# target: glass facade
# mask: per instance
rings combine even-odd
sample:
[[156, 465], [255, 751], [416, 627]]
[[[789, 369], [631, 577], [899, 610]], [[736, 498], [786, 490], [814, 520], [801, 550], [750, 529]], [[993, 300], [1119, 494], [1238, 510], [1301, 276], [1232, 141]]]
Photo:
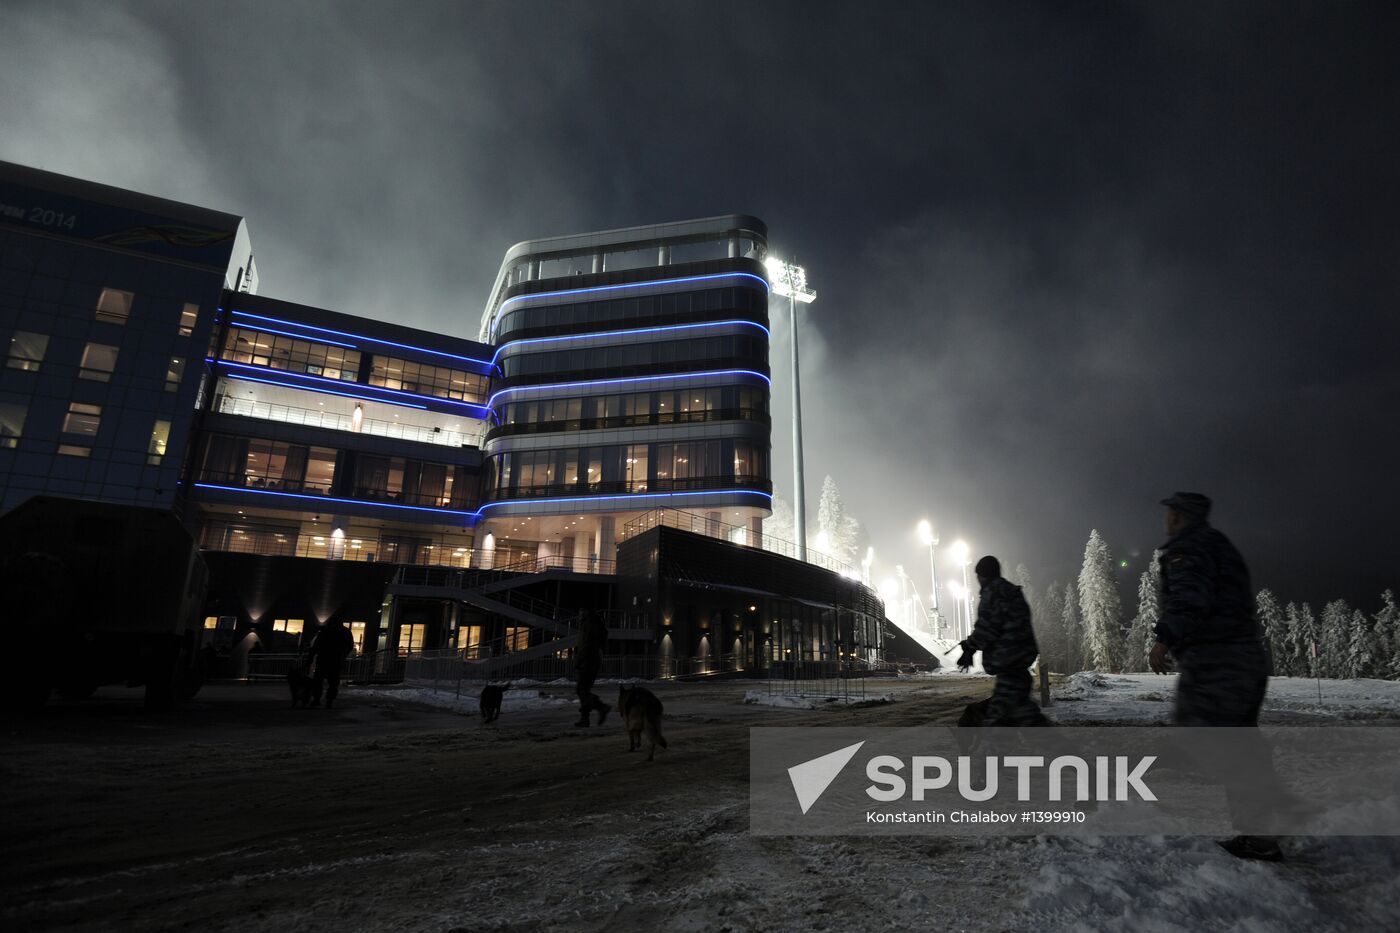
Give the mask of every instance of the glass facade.
[[345, 381], [358, 381], [362, 354], [357, 350], [282, 335], [267, 333], [243, 327], [230, 326], [225, 333], [220, 359], [233, 362], [266, 367]]
[[634, 444], [519, 451], [495, 454], [484, 465], [486, 500], [603, 494], [688, 491], [741, 488], [770, 491], [768, 446], [740, 440], [713, 439], [709, 440], [679, 440], [673, 443]]
[[570, 431], [728, 420], [769, 421], [767, 387], [738, 385], [670, 389], [607, 395], [592, 395], [504, 402], [497, 405], [492, 414], [495, 424], [488, 433], [489, 437], [531, 433]]
[[728, 319], [748, 320], [767, 325], [767, 293], [760, 287], [699, 288], [691, 291], [542, 306], [516, 308], [502, 315], [497, 331], [497, 341], [504, 345], [512, 340], [563, 333], [583, 333], [608, 330], [621, 327], [634, 328]]
[[738, 366], [766, 374], [768, 342], [764, 336], [728, 335], [652, 342], [551, 350], [507, 356], [500, 361], [503, 385], [529, 379], [535, 381], [562, 381], [575, 378], [597, 379]]

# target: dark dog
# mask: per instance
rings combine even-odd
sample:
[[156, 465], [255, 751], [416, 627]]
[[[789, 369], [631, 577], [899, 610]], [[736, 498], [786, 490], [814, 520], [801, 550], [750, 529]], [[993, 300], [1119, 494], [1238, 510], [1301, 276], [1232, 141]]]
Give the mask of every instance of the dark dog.
[[618, 706], [619, 712], [629, 736], [629, 752], [639, 749], [643, 732], [650, 743], [648, 761], [653, 760], [655, 747], [667, 748], [667, 743], [660, 731], [660, 726], [663, 708], [660, 700], [648, 690], [642, 687], [625, 685], [620, 687]]
[[499, 716], [504, 692], [512, 686], [509, 682], [503, 685], [486, 684], [482, 689], [480, 697], [480, 709], [483, 721], [487, 723], [495, 721]]
[[314, 679], [309, 674], [305, 666], [297, 666], [288, 671], [286, 677], [291, 696], [292, 708], [307, 708], [314, 696]]

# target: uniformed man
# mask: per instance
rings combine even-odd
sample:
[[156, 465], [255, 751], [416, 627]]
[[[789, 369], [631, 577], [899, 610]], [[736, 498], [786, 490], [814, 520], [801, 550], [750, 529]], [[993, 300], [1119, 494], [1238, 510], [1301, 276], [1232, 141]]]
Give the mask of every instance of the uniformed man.
[[[1160, 553], [1162, 615], [1155, 628], [1156, 639], [1148, 660], [1154, 673], [1168, 673], [1174, 660], [1179, 672], [1173, 718], [1175, 725], [1256, 727], [1267, 685], [1268, 667], [1247, 566], [1229, 539], [1208, 522], [1212, 501], [1199, 493], [1179, 492], [1161, 501], [1166, 508], [1166, 528], [1169, 538]], [[1282, 855], [1275, 838], [1264, 836], [1239, 836], [1221, 844], [1234, 855], [1276, 861]], [[1233, 811], [1247, 805], [1247, 797], [1262, 789], [1243, 785], [1227, 788]], [[1257, 775], [1258, 781], [1272, 781], [1272, 771]]]
[[974, 663], [977, 650], [983, 652], [982, 669], [997, 678], [983, 725], [1038, 725], [1045, 721], [1040, 709], [1030, 698], [1033, 680], [1029, 670], [1039, 653], [1032, 626], [1031, 612], [1020, 588], [1001, 577], [1000, 563], [995, 557], [985, 556], [977, 563], [975, 570], [981, 589], [976, 623], [970, 637], [960, 644], [964, 651], [958, 662], [960, 668], [966, 669]]

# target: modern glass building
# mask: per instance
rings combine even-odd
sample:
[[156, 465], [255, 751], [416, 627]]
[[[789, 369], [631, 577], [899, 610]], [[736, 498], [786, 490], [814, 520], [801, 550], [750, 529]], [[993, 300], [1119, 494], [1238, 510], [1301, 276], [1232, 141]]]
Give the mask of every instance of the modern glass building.
[[[0, 378], [0, 511], [39, 493], [172, 509], [195, 535], [211, 568], [206, 624], [243, 648], [294, 649], [332, 615], [348, 623], [362, 650], [401, 656], [431, 650], [555, 658], [571, 646], [571, 625], [581, 608], [607, 610], [618, 654], [646, 660], [636, 673], [665, 673], [696, 665], [750, 669], [792, 659], [878, 658], [883, 610], [865, 587], [836, 571], [758, 550], [771, 504], [768, 295], [765, 224], [742, 214], [529, 241], [506, 252], [473, 341], [259, 296], [249, 236], [240, 218], [0, 162], [0, 337], [9, 351]], [[619, 554], [639, 579], [618, 578]], [[712, 633], [726, 619], [722, 646]]]

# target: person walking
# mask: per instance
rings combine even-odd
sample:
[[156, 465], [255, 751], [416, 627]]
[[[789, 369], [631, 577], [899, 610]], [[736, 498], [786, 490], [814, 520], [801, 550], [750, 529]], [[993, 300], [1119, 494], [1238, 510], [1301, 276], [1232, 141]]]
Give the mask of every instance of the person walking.
[[332, 708], [337, 696], [344, 660], [355, 647], [353, 635], [338, 618], [332, 618], [317, 634], [308, 652], [309, 660], [314, 660], [315, 668], [310, 706], [320, 706], [323, 690], [325, 694], [325, 708]]
[[595, 611], [585, 615], [581, 625], [579, 640], [575, 650], [575, 666], [580, 710], [576, 726], [587, 728], [590, 724], [590, 711], [598, 710], [598, 724], [601, 725], [611, 708], [591, 691], [601, 670], [603, 654], [608, 635], [605, 614]]
[[983, 671], [996, 677], [993, 694], [988, 704], [984, 725], [1039, 725], [1045, 722], [1043, 714], [1030, 697], [1033, 679], [1029, 669], [1038, 656], [1038, 648], [1032, 627], [1031, 612], [1020, 588], [1002, 577], [1000, 562], [994, 556], [985, 556], [977, 563], [975, 570], [981, 589], [976, 623], [970, 637], [959, 644], [964, 648], [957, 665], [965, 670], [973, 665], [977, 650], [983, 653]]
[[[1156, 639], [1148, 658], [1151, 670], [1162, 675], [1174, 666], [1179, 670], [1172, 722], [1179, 726], [1256, 727], [1267, 687], [1268, 660], [1256, 614], [1249, 572], [1242, 555], [1227, 537], [1208, 522], [1213, 501], [1200, 493], [1178, 492], [1160, 502], [1167, 508], [1165, 522], [1169, 537], [1160, 552], [1162, 615], [1155, 628]], [[1260, 767], [1249, 777], [1243, 775], [1226, 789], [1233, 813], [1259, 819], [1256, 802], [1275, 786], [1267, 748], [1261, 736], [1253, 751]], [[1240, 835], [1220, 844], [1237, 857], [1276, 861], [1283, 857], [1275, 837]]]

